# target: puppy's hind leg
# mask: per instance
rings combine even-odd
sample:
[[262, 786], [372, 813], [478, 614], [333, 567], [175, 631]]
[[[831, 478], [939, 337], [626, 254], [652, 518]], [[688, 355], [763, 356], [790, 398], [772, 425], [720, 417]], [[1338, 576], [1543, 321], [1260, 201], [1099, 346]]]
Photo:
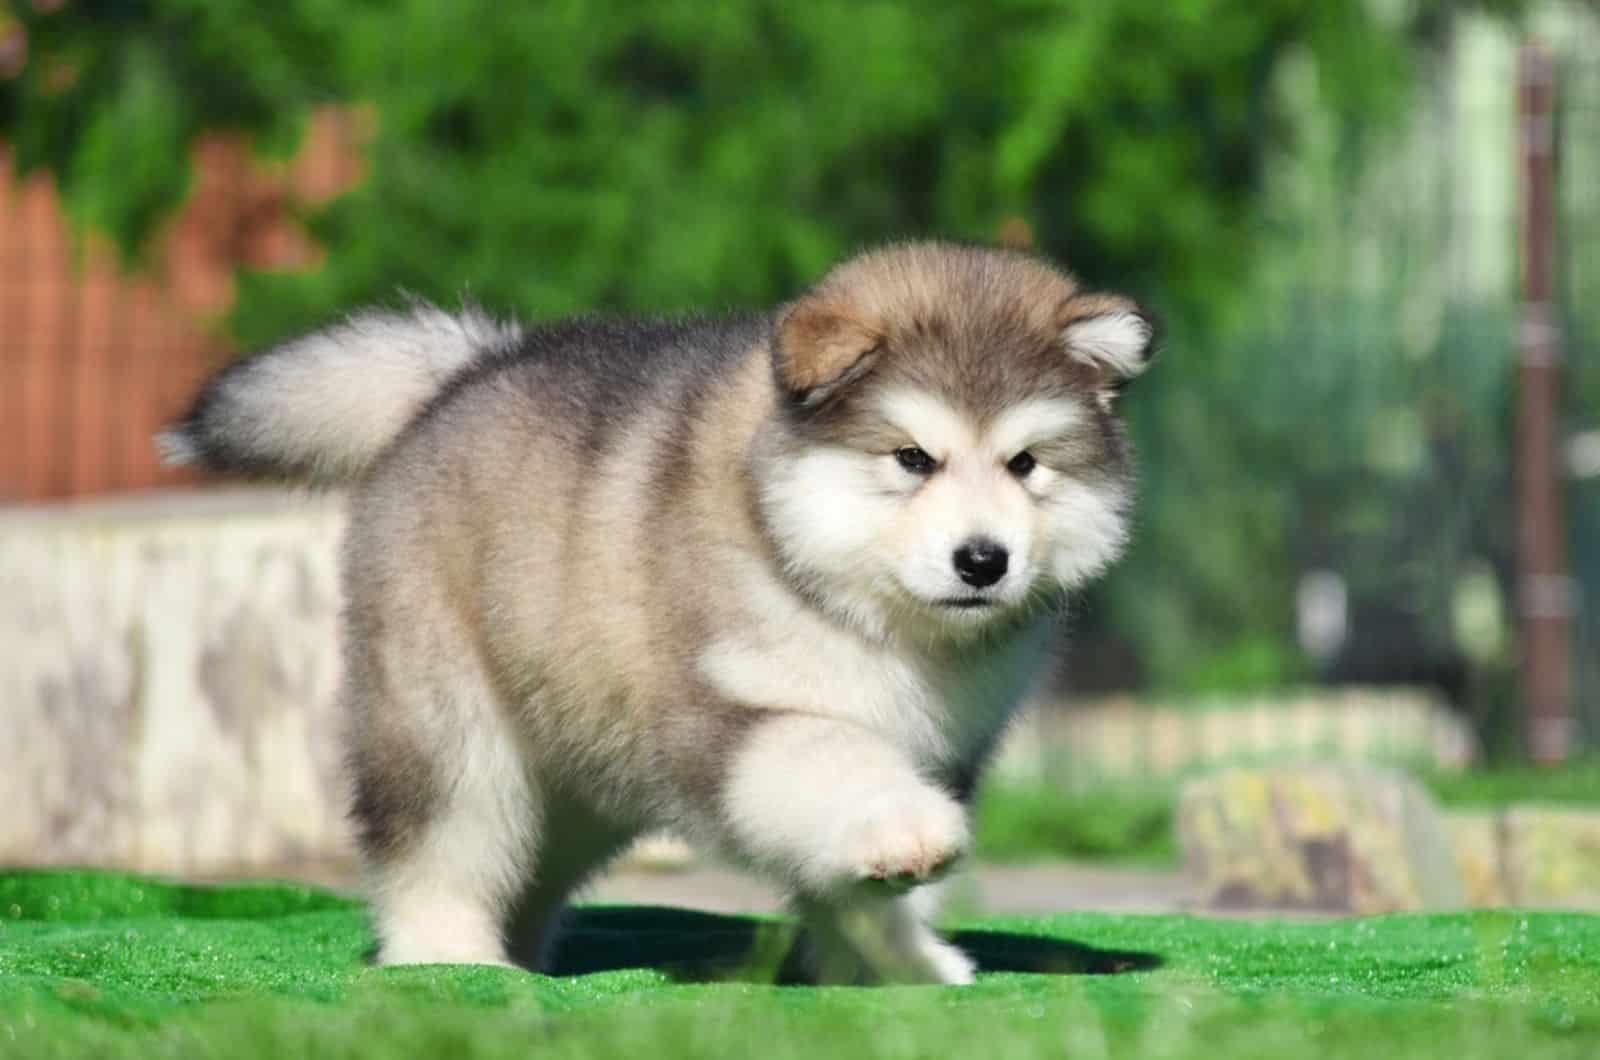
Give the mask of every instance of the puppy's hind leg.
[[569, 898], [595, 876], [633, 837], [634, 832], [609, 822], [589, 808], [564, 797], [547, 801], [539, 856], [530, 881], [518, 899], [508, 925], [508, 945], [512, 959], [520, 966], [535, 971], [549, 971]]
[[504, 939], [513, 903], [531, 874], [541, 820], [541, 796], [520, 752], [520, 743], [485, 687], [458, 680], [430, 703], [363, 703], [356, 709], [351, 755], [355, 793], [353, 810], [360, 833], [380, 964], [444, 963], [511, 964]]

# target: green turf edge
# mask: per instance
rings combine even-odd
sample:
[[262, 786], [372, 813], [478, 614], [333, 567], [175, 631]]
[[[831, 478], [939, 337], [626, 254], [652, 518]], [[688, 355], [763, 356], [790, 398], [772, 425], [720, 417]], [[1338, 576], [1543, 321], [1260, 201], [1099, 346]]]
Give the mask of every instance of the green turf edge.
[[749, 981], [679, 982], [674, 964], [656, 959], [716, 947], [745, 928], [758, 932], [775, 924], [665, 910], [584, 910], [571, 939], [614, 969], [561, 979], [491, 968], [367, 968], [360, 959], [371, 942], [359, 904], [312, 889], [263, 885], [199, 888], [99, 872], [0, 874], [0, 1056], [526, 1056], [531, 1049], [551, 1056], [941, 1056], [1136, 1055], [1554, 1057], [1600, 1056], [1600, 916], [1500, 911], [1306, 923], [1078, 914], [1051, 917], [983, 919], [963, 926], [989, 955], [1078, 946], [1156, 954], [1164, 963], [1152, 970], [1109, 975], [994, 973], [968, 988], [782, 988]]

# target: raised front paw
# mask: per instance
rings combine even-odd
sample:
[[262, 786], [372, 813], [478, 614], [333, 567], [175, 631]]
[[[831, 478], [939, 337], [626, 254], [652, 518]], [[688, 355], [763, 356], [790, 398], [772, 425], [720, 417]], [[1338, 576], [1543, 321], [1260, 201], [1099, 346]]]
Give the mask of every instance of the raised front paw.
[[888, 792], [867, 801], [847, 818], [838, 836], [846, 881], [900, 892], [942, 877], [968, 849], [969, 835], [965, 814], [959, 804], [932, 789], [922, 791]]

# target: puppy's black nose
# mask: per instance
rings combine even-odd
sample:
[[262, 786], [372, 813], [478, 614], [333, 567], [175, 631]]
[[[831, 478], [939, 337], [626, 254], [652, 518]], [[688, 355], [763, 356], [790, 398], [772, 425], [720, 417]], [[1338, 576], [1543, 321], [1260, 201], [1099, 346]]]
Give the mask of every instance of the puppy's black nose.
[[998, 582], [1006, 573], [1008, 566], [1008, 552], [1002, 545], [990, 539], [980, 537], [967, 541], [953, 553], [953, 565], [963, 581], [974, 587], [983, 588]]

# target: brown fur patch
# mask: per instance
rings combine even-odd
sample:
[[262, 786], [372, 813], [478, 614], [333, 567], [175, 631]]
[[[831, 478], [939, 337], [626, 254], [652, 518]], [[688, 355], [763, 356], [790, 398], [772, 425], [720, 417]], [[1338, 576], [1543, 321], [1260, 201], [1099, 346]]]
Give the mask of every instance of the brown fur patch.
[[[1012, 250], [938, 243], [895, 245], [867, 253], [838, 266], [792, 308], [784, 323], [798, 339], [830, 348], [836, 365], [847, 358], [829, 344], [834, 334], [849, 334], [858, 347], [870, 333], [878, 340], [864, 366], [834, 384], [826, 402], [811, 402], [798, 410], [801, 434], [870, 452], [886, 452], [909, 442], [877, 417], [870, 399], [875, 388], [901, 385], [937, 394], [982, 426], [1020, 402], [1032, 399], [1074, 398], [1095, 409], [1101, 395], [1117, 383], [1102, 366], [1072, 355], [1062, 344], [1062, 328], [1068, 323], [1109, 312], [1124, 311], [1148, 317], [1132, 300], [1116, 295], [1080, 292], [1072, 276], [1033, 256]], [[871, 327], [838, 329], [841, 321], [872, 321]]]
[[346, 760], [353, 788], [350, 812], [363, 853], [376, 863], [401, 855], [420, 836], [440, 798], [431, 757], [390, 734], [381, 744], [371, 741], [352, 747]]
[[1116, 312], [1124, 312], [1143, 317], [1144, 311], [1132, 299], [1117, 294], [1097, 292], [1078, 294], [1062, 303], [1058, 311], [1056, 323], [1059, 330], [1072, 323]]
[[793, 400], [810, 403], [827, 390], [844, 383], [864, 371], [883, 338], [881, 324], [859, 314], [840, 300], [821, 294], [802, 300], [783, 313], [777, 329], [775, 356], [778, 378]]

